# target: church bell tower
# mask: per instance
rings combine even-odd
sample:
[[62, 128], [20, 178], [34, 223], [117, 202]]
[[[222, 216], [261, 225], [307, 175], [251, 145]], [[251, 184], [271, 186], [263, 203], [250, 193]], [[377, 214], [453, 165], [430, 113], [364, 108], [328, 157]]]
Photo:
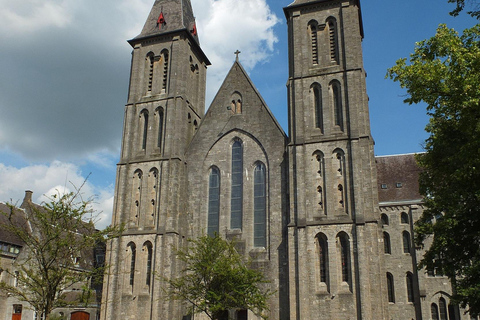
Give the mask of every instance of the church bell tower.
[[181, 268], [173, 258], [175, 250], [188, 238], [188, 225], [184, 224], [186, 212], [186, 194], [178, 191], [185, 190], [186, 182], [185, 152], [205, 112], [205, 97], [206, 69], [210, 63], [201, 48], [190, 0], [156, 0], [141, 33], [128, 43], [133, 47], [128, 101], [125, 110], [122, 147], [117, 172], [113, 219], [114, 225], [124, 225], [125, 229], [120, 237], [108, 243], [106, 264], [110, 266], [109, 274], [105, 277], [101, 319], [182, 319], [182, 306], [176, 302], [167, 300], [159, 279], [175, 275]]
[[374, 142], [371, 136], [362, 51], [363, 32], [359, 0], [297, 0], [283, 10], [287, 18], [289, 39], [289, 78], [288, 82], [289, 112], [290, 213], [288, 231], [290, 278], [290, 319], [315, 319], [311, 315], [322, 315], [322, 319], [387, 319], [385, 300], [385, 288], [383, 258], [378, 221], [379, 214], [375, 162], [373, 148]]

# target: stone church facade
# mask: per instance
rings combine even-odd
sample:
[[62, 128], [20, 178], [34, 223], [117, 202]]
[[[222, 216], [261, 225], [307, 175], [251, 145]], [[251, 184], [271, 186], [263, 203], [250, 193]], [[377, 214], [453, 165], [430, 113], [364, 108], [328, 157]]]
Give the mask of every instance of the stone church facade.
[[[363, 30], [359, 0], [297, 0], [284, 9], [288, 27], [289, 55], [288, 101], [289, 131], [287, 136], [276, 120], [237, 58], [207, 112], [205, 108], [206, 69], [210, 63], [200, 46], [190, 0], [156, 0], [140, 35], [129, 41], [133, 49], [129, 93], [125, 113], [122, 149], [117, 175], [113, 223], [127, 226], [122, 236], [107, 244], [107, 262], [111, 269], [104, 282], [101, 318], [106, 320], [127, 319], [188, 319], [188, 305], [168, 299], [162, 279], [177, 276], [182, 268], [175, 256], [176, 249], [187, 245], [187, 239], [215, 232], [228, 239], [236, 238], [240, 252], [253, 260], [253, 265], [265, 273], [275, 294], [270, 299], [270, 319], [466, 319], [462, 311], [449, 303], [451, 288], [447, 277], [415, 268], [425, 249], [413, 247], [413, 223], [422, 213], [421, 197], [418, 193], [418, 169], [411, 154], [374, 158], [362, 54]], [[230, 310], [231, 319], [258, 319], [255, 315], [244, 310]]]

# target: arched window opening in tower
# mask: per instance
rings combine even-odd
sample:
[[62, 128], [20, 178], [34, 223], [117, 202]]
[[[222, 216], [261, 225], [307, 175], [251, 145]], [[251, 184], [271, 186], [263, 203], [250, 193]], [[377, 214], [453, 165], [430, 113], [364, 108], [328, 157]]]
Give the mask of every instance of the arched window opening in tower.
[[129, 285], [133, 288], [135, 276], [136, 255], [136, 247], [134, 243], [130, 243], [128, 246], [130, 253], [130, 262], [129, 281]]
[[164, 112], [163, 108], [159, 108], [157, 111], [158, 117], [158, 130], [157, 143], [157, 147], [161, 150], [163, 139], [164, 121]]
[[407, 295], [407, 301], [410, 302], [414, 302], [414, 291], [413, 274], [409, 272], [408, 272], [406, 276]]
[[343, 131], [343, 113], [342, 104], [341, 93], [340, 84], [336, 81], [335, 81], [330, 84], [332, 96], [332, 102], [334, 114], [334, 123], [339, 129]]
[[391, 303], [395, 303], [395, 299], [394, 284], [394, 279], [392, 274], [387, 272], [387, 283], [388, 297], [388, 301]]
[[153, 86], [154, 66], [154, 54], [151, 52], [147, 55], [146, 60], [147, 76], [148, 77], [147, 90], [150, 93], [152, 90]]
[[317, 250], [318, 254], [319, 264], [319, 268], [320, 282], [326, 284], [328, 284], [328, 276], [329, 272], [328, 267], [328, 249], [327, 240], [326, 236], [322, 234], [318, 234], [316, 237]]
[[309, 26], [310, 30], [311, 38], [312, 58], [312, 63], [315, 65], [319, 64], [318, 63], [318, 34], [317, 23], [313, 21], [314, 22], [311, 22]]
[[340, 236], [339, 234], [340, 245], [341, 267], [341, 269], [342, 281], [348, 283], [350, 280], [350, 272], [349, 270], [350, 266], [350, 262], [349, 241], [346, 235], [347, 234], [341, 234]]
[[321, 89], [320, 85], [316, 84], [315, 83], [312, 87], [313, 95], [313, 100], [315, 116], [315, 125], [322, 133], [324, 132], [323, 123], [323, 109], [322, 100]]
[[131, 216], [131, 220], [134, 226], [138, 226], [140, 216], [141, 208], [140, 204], [142, 191], [142, 184], [143, 172], [139, 169], [134, 172], [132, 184], [132, 198], [133, 202]]
[[156, 168], [152, 168], [149, 173], [148, 178], [148, 190], [150, 193], [150, 215], [147, 220], [148, 225], [152, 226], [155, 224], [155, 220], [157, 211], [157, 204], [158, 192], [159, 192], [158, 188], [159, 176], [158, 171]]
[[329, 45], [330, 53], [330, 60], [338, 64], [339, 63], [338, 54], [338, 37], [336, 27], [336, 22], [334, 18], [329, 18], [327, 22], [328, 28]]
[[254, 247], [266, 247], [266, 180], [266, 169], [264, 163], [258, 163], [254, 170]]
[[146, 285], [149, 286], [151, 285], [152, 265], [152, 256], [153, 254], [152, 245], [150, 242], [146, 242], [144, 246], [144, 250], [145, 250], [147, 255], [146, 268]]
[[220, 199], [220, 172], [217, 167], [213, 167], [210, 169], [209, 182], [209, 190], [208, 211], [207, 234], [212, 237], [219, 233], [219, 221]]
[[232, 148], [231, 181], [231, 229], [242, 229], [243, 211], [243, 148], [242, 144], [240, 140], [236, 140], [233, 144]]
[[168, 79], [168, 75], [169, 65], [168, 66], [169, 60], [169, 54], [168, 50], [163, 50], [161, 53], [163, 60], [163, 71], [162, 88], [162, 92], [165, 92], [167, 88]]
[[148, 111], [144, 110], [143, 112], [142, 110], [141, 116], [143, 123], [142, 145], [142, 150], [146, 150], [147, 144], [148, 127], [148, 123], [149, 119]]

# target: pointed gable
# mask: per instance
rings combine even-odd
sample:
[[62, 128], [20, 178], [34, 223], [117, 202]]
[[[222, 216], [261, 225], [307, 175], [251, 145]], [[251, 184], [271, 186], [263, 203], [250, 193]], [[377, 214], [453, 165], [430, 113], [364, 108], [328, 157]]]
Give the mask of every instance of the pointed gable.
[[134, 40], [173, 32], [182, 30], [186, 30], [195, 40], [198, 45], [199, 41], [196, 30], [195, 19], [190, 0], [156, 0], [147, 19], [142, 31]]
[[277, 150], [283, 150], [286, 142], [286, 135], [240, 63], [236, 61], [231, 68], [207, 112], [189, 148], [188, 154], [206, 153], [214, 143], [229, 133], [235, 131], [247, 134], [258, 142], [267, 153], [269, 148]]

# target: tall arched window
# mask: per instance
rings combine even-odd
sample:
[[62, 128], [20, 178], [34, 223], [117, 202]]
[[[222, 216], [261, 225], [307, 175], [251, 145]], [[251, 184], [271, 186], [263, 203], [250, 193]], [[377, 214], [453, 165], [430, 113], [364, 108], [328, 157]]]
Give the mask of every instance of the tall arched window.
[[132, 184], [132, 199], [133, 203], [132, 204], [131, 221], [138, 225], [140, 214], [141, 197], [142, 191], [142, 184], [143, 172], [139, 169], [134, 172]]
[[392, 274], [387, 272], [387, 283], [388, 297], [388, 301], [392, 303], [395, 303], [395, 299], [394, 284], [394, 279]]
[[318, 23], [315, 21], [311, 21], [309, 24], [309, 28], [311, 40], [312, 56], [312, 63], [315, 65], [319, 64], [318, 63]]
[[404, 231], [402, 235], [403, 239], [403, 252], [406, 253], [410, 254], [411, 252], [411, 243], [410, 236], [409, 232], [405, 231]]
[[129, 284], [133, 289], [135, 275], [136, 255], [136, 247], [134, 243], [132, 242], [128, 244], [128, 250], [130, 254], [130, 261], [129, 280]]
[[342, 103], [341, 92], [340, 83], [337, 81], [333, 81], [330, 85], [331, 96], [334, 115], [334, 123], [339, 129], [343, 131], [343, 114]]
[[320, 210], [323, 210], [323, 214], [326, 214], [325, 193], [325, 165], [324, 154], [320, 151], [316, 150], [313, 155], [315, 158], [317, 162], [317, 195], [318, 203]]
[[315, 124], [316, 128], [320, 129], [323, 134], [323, 112], [322, 99], [321, 86], [317, 83], [316, 83], [312, 85], [311, 89], [313, 94], [312, 96], [314, 112], [315, 112]]
[[337, 237], [339, 238], [340, 246], [341, 269], [342, 279], [343, 282], [350, 282], [350, 255], [349, 240], [347, 235], [343, 233], [342, 233]]
[[169, 53], [166, 49], [162, 51], [161, 54], [163, 61], [163, 70], [162, 87], [162, 91], [165, 92], [167, 88], [168, 81], [169, 59]]
[[164, 121], [164, 112], [163, 108], [159, 108], [157, 109], [158, 121], [158, 130], [157, 143], [157, 147], [161, 149], [163, 140]]
[[438, 307], [435, 303], [432, 303], [431, 306], [431, 314], [432, 320], [439, 320], [439, 316]]
[[254, 247], [266, 247], [266, 169], [264, 163], [259, 163], [255, 166], [254, 173]]
[[384, 240], [384, 253], [387, 254], [391, 254], [391, 246], [390, 237], [388, 233], [387, 232], [383, 232]]
[[328, 33], [329, 41], [330, 61], [338, 64], [339, 62], [338, 45], [338, 36], [337, 32], [336, 21], [335, 19], [331, 17], [331, 18], [327, 19]]
[[153, 250], [151, 242], [147, 241], [144, 245], [144, 250], [146, 254], [146, 285], [149, 286], [150, 286], [151, 282], [152, 268], [152, 262]]
[[320, 282], [323, 283], [328, 284], [329, 271], [328, 268], [328, 247], [327, 240], [326, 236], [322, 234], [318, 234], [316, 237], [317, 252], [319, 261], [319, 268]]
[[440, 320], [447, 320], [447, 307], [445, 299], [443, 297], [439, 299], [439, 306], [440, 316]]
[[220, 170], [216, 167], [212, 167], [210, 171], [209, 182], [209, 192], [208, 213], [207, 234], [212, 237], [219, 233], [219, 220], [220, 198]]
[[147, 142], [148, 126], [149, 115], [147, 110], [143, 110], [141, 113], [141, 120], [143, 123], [142, 142], [142, 150], [145, 150], [147, 146]]
[[242, 229], [243, 196], [243, 147], [241, 141], [237, 140], [233, 143], [232, 149], [231, 180], [232, 178], [231, 187], [231, 229]]
[[154, 54], [151, 52], [149, 52], [146, 57], [146, 61], [147, 79], [148, 79], [147, 86], [147, 91], [149, 94], [152, 90], [153, 85], [154, 65]]
[[158, 181], [159, 183], [159, 173], [157, 169], [153, 168], [149, 171], [147, 185], [150, 198], [149, 212], [148, 213], [149, 215], [146, 220], [149, 225], [153, 225], [155, 222], [155, 218], [157, 214], [157, 203], [159, 188]]
[[406, 276], [407, 295], [407, 301], [410, 302], [414, 302], [414, 289], [413, 274], [409, 272], [408, 272]]

